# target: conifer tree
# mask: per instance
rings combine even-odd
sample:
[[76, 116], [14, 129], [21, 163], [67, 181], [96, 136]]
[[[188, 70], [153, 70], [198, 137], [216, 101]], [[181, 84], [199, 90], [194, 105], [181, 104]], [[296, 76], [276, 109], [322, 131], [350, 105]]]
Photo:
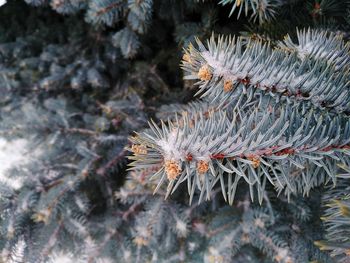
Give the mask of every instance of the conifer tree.
[[347, 1], [319, 0], [14, 0], [0, 3], [0, 158], [0, 262], [46, 263], [75, 262], [101, 263], [112, 262], [206, 262], [254, 262], [300, 263], [311, 262], [348, 262], [350, 258], [349, 221], [350, 126], [349, 35], [350, 7]]

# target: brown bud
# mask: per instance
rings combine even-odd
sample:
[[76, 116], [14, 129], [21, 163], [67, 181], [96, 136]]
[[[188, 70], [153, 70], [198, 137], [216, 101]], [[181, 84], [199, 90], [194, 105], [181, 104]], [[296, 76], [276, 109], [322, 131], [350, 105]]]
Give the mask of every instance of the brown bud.
[[199, 69], [198, 74], [199, 79], [203, 81], [207, 81], [211, 80], [212, 76], [212, 74], [208, 65], [205, 65], [203, 66]]
[[186, 62], [191, 63], [192, 59], [191, 61], [191, 56], [187, 53], [185, 53], [182, 58], [184, 62], [185, 61]]
[[209, 169], [209, 163], [206, 161], [201, 160], [197, 162], [197, 170], [199, 174], [205, 174]]
[[165, 167], [165, 171], [169, 180], [174, 180], [179, 176], [181, 172], [181, 168], [178, 162], [173, 160], [166, 160], [164, 165]]
[[233, 84], [232, 80], [225, 80], [224, 83], [224, 91], [227, 92], [231, 91], [233, 88]]
[[137, 246], [147, 246], [149, 242], [148, 241], [148, 240], [142, 237], [135, 237], [133, 241]]
[[248, 160], [252, 161], [252, 164], [253, 168], [257, 168], [259, 167], [261, 162], [259, 158], [257, 157], [248, 157]]
[[241, 241], [244, 243], [249, 243], [250, 241], [249, 235], [245, 233], [241, 236]]
[[141, 145], [133, 144], [131, 148], [132, 152], [134, 152], [135, 155], [145, 154], [143, 155], [147, 154], [147, 148], [143, 145]]

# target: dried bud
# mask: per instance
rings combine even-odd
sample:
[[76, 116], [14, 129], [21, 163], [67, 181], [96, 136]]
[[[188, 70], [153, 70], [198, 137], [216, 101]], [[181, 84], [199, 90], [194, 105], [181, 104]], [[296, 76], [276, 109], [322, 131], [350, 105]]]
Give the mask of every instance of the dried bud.
[[225, 80], [224, 83], [224, 91], [227, 92], [231, 91], [233, 88], [233, 84], [232, 80]]
[[193, 119], [192, 118], [189, 122], [189, 128], [193, 129], [195, 125], [195, 123]]
[[185, 61], [186, 62], [191, 63], [192, 59], [191, 61], [191, 56], [187, 53], [185, 53], [182, 58], [184, 62]]
[[42, 210], [36, 213], [32, 216], [33, 220], [38, 223], [42, 222], [46, 224], [50, 221], [49, 220], [51, 214], [51, 210], [49, 209], [44, 209], [46, 210]]
[[209, 163], [207, 161], [199, 160], [201, 161], [197, 162], [197, 170], [199, 174], [205, 174], [209, 169]]
[[166, 160], [165, 163], [165, 171], [169, 180], [174, 180], [179, 176], [181, 172], [181, 168], [178, 162], [173, 160]]
[[142, 237], [135, 237], [133, 241], [137, 246], [147, 246], [149, 242], [148, 241], [148, 240]]
[[223, 256], [217, 255], [210, 255], [208, 258], [209, 263], [223, 263], [224, 261], [224, 260]]
[[218, 250], [213, 247], [209, 247], [209, 251], [208, 260], [209, 263], [221, 263], [225, 262], [224, 258], [220, 253]]
[[184, 118], [180, 118], [180, 120], [179, 118], [177, 124], [179, 128], [183, 128], [184, 126]]
[[133, 144], [131, 148], [132, 152], [134, 152], [135, 155], [138, 155], [143, 154], [143, 155], [147, 154], [147, 148], [143, 145], [139, 145]]
[[107, 115], [110, 115], [113, 111], [112, 107], [108, 106], [103, 106], [102, 109]]
[[244, 243], [249, 243], [250, 241], [249, 235], [245, 233], [241, 236], [241, 241]]
[[260, 159], [257, 157], [248, 157], [248, 160], [252, 161], [252, 165], [254, 168], [258, 168], [260, 165]]
[[292, 258], [288, 255], [288, 250], [284, 248], [280, 248], [277, 250], [277, 254], [274, 258], [277, 262], [292, 263], [293, 263], [293, 262]]
[[207, 81], [211, 80], [212, 76], [212, 74], [210, 70], [208, 65], [205, 65], [203, 66], [199, 69], [198, 76], [202, 81]]

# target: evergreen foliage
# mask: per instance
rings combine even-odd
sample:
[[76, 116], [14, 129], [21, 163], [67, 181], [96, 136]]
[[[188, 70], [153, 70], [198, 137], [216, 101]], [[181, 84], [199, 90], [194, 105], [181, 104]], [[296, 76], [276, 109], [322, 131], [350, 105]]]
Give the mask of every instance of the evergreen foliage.
[[350, 125], [349, 36], [350, 6], [347, 1], [323, 0], [77, 0], [13, 0], [0, 6], [0, 136], [0, 262], [46, 263], [167, 262], [257, 262], [303, 263], [308, 262], [348, 262], [350, 258], [349, 222]]
[[[321, 219], [325, 222], [326, 236], [327, 241], [320, 241], [316, 242], [322, 250], [326, 250], [331, 251], [331, 255], [339, 262], [347, 262], [349, 254], [349, 224], [350, 220], [349, 207], [349, 191], [348, 193], [349, 186], [347, 181], [343, 179], [343, 180], [339, 182], [337, 187], [333, 189], [329, 189], [324, 196], [323, 201], [325, 206], [325, 210], [324, 215]], [[348, 168], [347, 171], [348, 174]]]
[[229, 4], [233, 5], [231, 11], [230, 10], [230, 15], [232, 15], [235, 10], [239, 10], [238, 13], [238, 19], [243, 11], [247, 17], [249, 11], [252, 12], [251, 18], [252, 17], [254, 21], [258, 19], [260, 23], [262, 23], [266, 20], [270, 20], [270, 19], [274, 18], [276, 12], [275, 8], [276, 10], [282, 3], [282, 1], [278, 0], [226, 0], [222, 0], [218, 3], [225, 5]]

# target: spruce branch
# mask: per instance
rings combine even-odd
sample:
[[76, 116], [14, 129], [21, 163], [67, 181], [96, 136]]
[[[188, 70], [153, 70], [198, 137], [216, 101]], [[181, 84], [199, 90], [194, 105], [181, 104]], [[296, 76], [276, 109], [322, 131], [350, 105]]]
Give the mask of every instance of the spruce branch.
[[233, 4], [229, 16], [230, 16], [236, 11], [238, 11], [237, 18], [238, 19], [243, 11], [246, 17], [251, 12], [250, 18], [254, 21], [258, 20], [260, 24], [266, 21], [273, 19], [277, 13], [276, 10], [282, 4], [280, 0], [221, 0], [218, 4], [224, 5]]
[[129, 11], [127, 19], [128, 23], [134, 31], [143, 34], [145, 33], [152, 17], [153, 5], [153, 0], [129, 0], [128, 5]]
[[[252, 200], [255, 193], [253, 186], [257, 190], [259, 203], [263, 201], [265, 185], [270, 183], [280, 190], [286, 188], [293, 193], [311, 188], [308, 184], [311, 180], [313, 173], [308, 167], [314, 165], [320, 168], [317, 171], [336, 182], [336, 174], [334, 170], [339, 162], [345, 164], [349, 161], [350, 138], [350, 121], [328, 115], [319, 116], [316, 112], [302, 112], [298, 108], [282, 107], [267, 111], [255, 109], [245, 114], [234, 113], [231, 119], [224, 111], [219, 111], [205, 118], [203, 114], [190, 120], [186, 114], [158, 127], [154, 122], [150, 124], [151, 130], [139, 134], [131, 139], [134, 146], [129, 149], [135, 155], [128, 157], [132, 160], [131, 169], [148, 169], [161, 164], [161, 168], [151, 177], [159, 179], [155, 192], [164, 184], [168, 184], [166, 197], [173, 193], [180, 184], [187, 181], [188, 191], [191, 203], [197, 187], [200, 191], [199, 203], [204, 197], [210, 201], [210, 194], [214, 186], [220, 181], [221, 189], [225, 200], [232, 204], [238, 183], [242, 178], [249, 186]], [[299, 190], [289, 173], [296, 168], [300, 169], [303, 176], [304, 188]]]
[[335, 33], [327, 31], [308, 28], [309, 29], [305, 29], [297, 30], [297, 40], [295, 43], [292, 39], [290, 35], [286, 35], [283, 41], [278, 41], [278, 47], [288, 52], [296, 52], [299, 58], [303, 60], [308, 59], [323, 60], [330, 64], [335, 66], [335, 68], [340, 70], [345, 67], [349, 69], [348, 65], [350, 61], [350, 47], [349, 43], [343, 40], [343, 34]]
[[119, 18], [120, 20], [120, 14], [122, 13], [122, 9], [125, 5], [125, 1], [121, 0], [98, 0], [94, 1], [90, 1], [89, 4], [89, 8], [86, 15], [86, 20], [91, 23], [98, 25], [103, 25], [112, 26]]
[[73, 14], [84, 8], [86, 5], [85, 1], [83, 0], [51, 0], [50, 3], [51, 7], [59, 13], [64, 14]]
[[[320, 248], [322, 250], [330, 251], [333, 258], [339, 262], [344, 263], [348, 262], [350, 254], [350, 199], [348, 178], [347, 178], [340, 181], [336, 188], [329, 188], [326, 192], [323, 198], [323, 204], [325, 209], [324, 214], [321, 218], [324, 222], [326, 231], [325, 240], [315, 242]], [[346, 168], [347, 174], [350, 168]]]
[[273, 50], [269, 44], [263, 44], [250, 39], [247, 43], [241, 38], [219, 36], [217, 41], [213, 35], [207, 44], [207, 48], [197, 39], [198, 50], [191, 44], [183, 57], [182, 67], [185, 71], [185, 79], [191, 79], [198, 80], [197, 84], [202, 97], [207, 97], [213, 102], [218, 102], [221, 106], [230, 103], [235, 103], [243, 98], [252, 100], [260, 96], [269, 95], [277, 101], [300, 103], [325, 110], [348, 114], [350, 113], [350, 92], [348, 75], [345, 68], [337, 75], [334, 66], [321, 61], [300, 60], [295, 52], [290, 54], [277, 50]]

